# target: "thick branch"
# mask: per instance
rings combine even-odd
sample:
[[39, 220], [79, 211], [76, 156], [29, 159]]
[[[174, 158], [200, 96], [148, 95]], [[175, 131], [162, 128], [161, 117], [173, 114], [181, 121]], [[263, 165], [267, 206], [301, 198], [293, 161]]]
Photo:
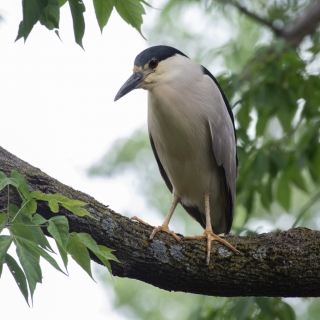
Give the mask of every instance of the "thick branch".
[[284, 38], [289, 45], [293, 47], [297, 47], [306, 36], [311, 34], [315, 31], [319, 24], [320, 20], [320, 0], [316, 0], [311, 3], [300, 16], [295, 19], [289, 24], [282, 29], [279, 28], [270, 21], [262, 17], [257, 14], [250, 11], [244, 6], [240, 3], [236, 1], [230, 0], [217, 0], [220, 2], [229, 4], [236, 8], [242, 13], [259, 23], [265, 26], [272, 30], [276, 36]]
[[[205, 241], [187, 241], [179, 244], [171, 237], [165, 233], [158, 233], [155, 241], [149, 242], [148, 237], [151, 232], [151, 228], [137, 223], [115, 212], [88, 195], [69, 187], [50, 177], [38, 169], [19, 159], [0, 147], [0, 170], [9, 175], [12, 170], [17, 170], [25, 176], [31, 189], [49, 193], [60, 193], [70, 198], [82, 200], [88, 203], [88, 210], [100, 220], [96, 220], [86, 217], [80, 218], [64, 210], [59, 213], [68, 217], [71, 231], [87, 232], [100, 244], [107, 246], [116, 250], [115, 254], [122, 263], [112, 263], [113, 275], [137, 279], [166, 290], [181, 291], [209, 295], [222, 296], [262, 296], [309, 297], [320, 296], [320, 232], [302, 228], [298, 228], [283, 232], [264, 234], [248, 237], [236, 237], [230, 235], [226, 237], [229, 242], [241, 251], [241, 255], [235, 255], [218, 243], [213, 243], [211, 258], [211, 263], [208, 268], [205, 263], [206, 249]], [[48, 218], [53, 215], [44, 203], [40, 203], [38, 212]], [[7, 207], [7, 192], [0, 192], [0, 209]], [[13, 197], [15, 203], [19, 202], [19, 197]]]
[[302, 14], [293, 21], [281, 32], [280, 36], [282, 36], [291, 46], [296, 47], [300, 44], [304, 37], [313, 33], [319, 25], [320, 19], [320, 1], [316, 0], [311, 3]]

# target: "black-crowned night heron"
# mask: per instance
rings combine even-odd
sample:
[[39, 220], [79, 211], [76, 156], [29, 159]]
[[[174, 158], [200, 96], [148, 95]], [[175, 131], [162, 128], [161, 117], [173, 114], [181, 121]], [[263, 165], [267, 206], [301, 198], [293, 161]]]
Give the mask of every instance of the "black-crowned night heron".
[[[237, 175], [237, 165], [236, 138], [233, 114], [226, 98], [217, 81], [207, 69], [190, 59], [177, 49], [167, 46], [154, 46], [143, 51], [135, 58], [132, 76], [125, 82], [115, 97], [115, 101], [119, 99], [134, 89], [141, 88], [148, 90], [148, 126], [151, 145], [161, 174], [167, 186], [173, 195], [172, 205], [163, 224], [155, 228], [150, 236], [151, 240], [159, 230], [170, 234], [180, 242], [180, 238], [167, 227], [178, 202], [205, 230], [203, 235], [183, 238], [188, 239], [207, 238], [207, 265], [210, 260], [211, 242], [215, 240], [220, 242], [236, 253], [240, 252], [229, 243], [217, 235], [221, 233], [226, 234], [230, 231], [233, 219], [236, 193], [235, 186]], [[134, 219], [147, 224], [139, 218]]]

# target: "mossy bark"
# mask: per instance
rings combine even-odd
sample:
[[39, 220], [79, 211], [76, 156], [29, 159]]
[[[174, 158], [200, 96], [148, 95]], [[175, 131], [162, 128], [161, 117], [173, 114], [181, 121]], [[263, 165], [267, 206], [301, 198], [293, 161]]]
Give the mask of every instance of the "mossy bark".
[[[98, 220], [86, 217], [80, 218], [62, 208], [59, 213], [68, 217], [71, 231], [88, 233], [100, 244], [116, 250], [115, 254], [121, 263], [112, 263], [112, 271], [115, 276], [137, 279], [163, 289], [171, 291], [179, 291], [216, 296], [233, 296], [312, 297], [320, 296], [320, 232], [302, 228], [291, 229], [291, 230], [245, 237], [231, 235], [224, 237], [242, 253], [238, 255], [234, 254], [219, 243], [212, 243], [211, 261], [208, 267], [205, 262], [206, 254], [206, 245], [205, 240], [190, 241], [179, 243], [166, 233], [159, 232], [153, 241], [148, 240], [152, 228], [140, 224], [120, 215], [88, 195], [63, 184], [8, 152], [0, 147], [0, 170], [9, 175], [12, 170], [16, 170], [25, 176], [31, 190], [38, 190], [48, 193], [59, 193], [73, 199], [81, 200], [88, 203], [87, 208]], [[38, 212], [47, 218], [54, 216], [45, 203], [39, 202]], [[3, 191], [0, 194], [0, 210], [7, 206], [7, 193]], [[12, 191], [11, 200], [17, 204], [22, 200]]]

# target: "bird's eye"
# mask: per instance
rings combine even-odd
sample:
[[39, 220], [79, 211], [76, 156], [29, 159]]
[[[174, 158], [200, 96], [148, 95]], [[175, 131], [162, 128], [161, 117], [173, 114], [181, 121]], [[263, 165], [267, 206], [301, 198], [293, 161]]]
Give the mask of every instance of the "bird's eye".
[[155, 69], [158, 65], [158, 60], [154, 59], [153, 59], [149, 62], [149, 66], [151, 69]]

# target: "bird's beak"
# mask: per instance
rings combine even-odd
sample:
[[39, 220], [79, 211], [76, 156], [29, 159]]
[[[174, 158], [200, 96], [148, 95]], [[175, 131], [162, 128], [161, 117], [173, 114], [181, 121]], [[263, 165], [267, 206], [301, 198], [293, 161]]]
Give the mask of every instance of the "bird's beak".
[[143, 78], [143, 73], [141, 72], [134, 72], [130, 78], [124, 83], [118, 92], [114, 100], [115, 101], [116, 101], [131, 91], [135, 89], [139, 88]]

